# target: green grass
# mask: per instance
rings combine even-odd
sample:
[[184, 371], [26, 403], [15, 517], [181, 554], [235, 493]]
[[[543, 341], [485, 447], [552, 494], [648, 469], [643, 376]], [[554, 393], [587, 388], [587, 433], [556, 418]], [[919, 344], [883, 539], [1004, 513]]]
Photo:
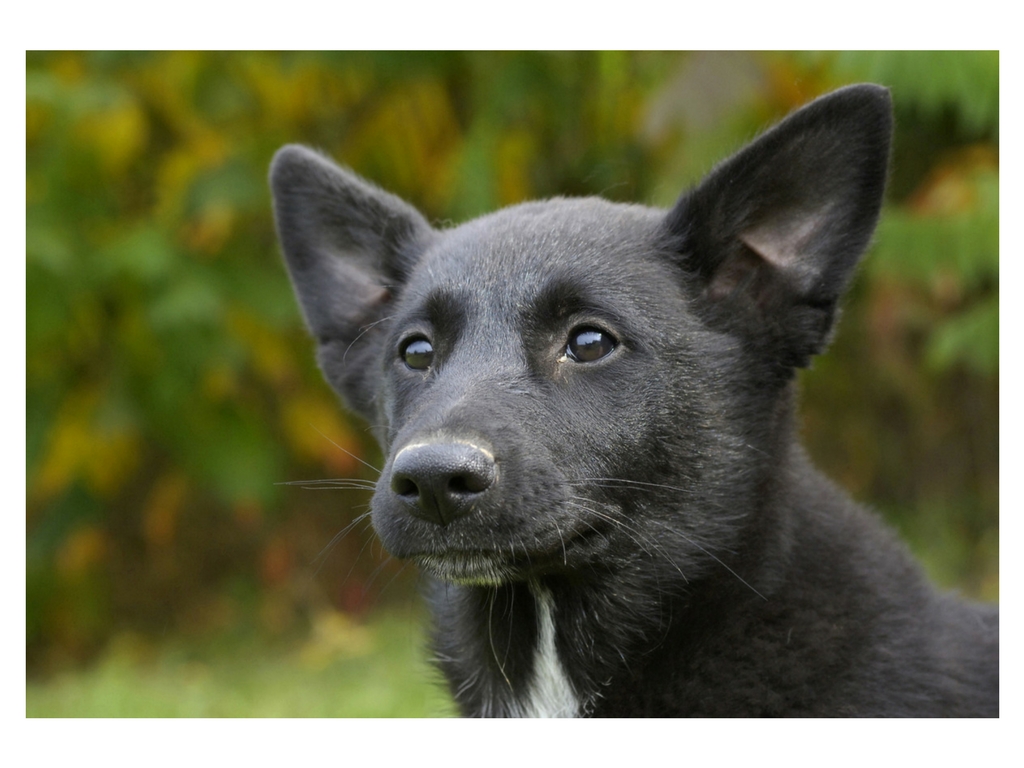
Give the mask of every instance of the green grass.
[[113, 643], [101, 660], [87, 669], [62, 673], [44, 681], [31, 681], [27, 687], [27, 717], [433, 717], [454, 715], [453, 707], [438, 677], [427, 664], [423, 634], [418, 617], [385, 614], [364, 625], [353, 623], [338, 614], [324, 614], [315, 623], [309, 636], [300, 642], [284, 643], [251, 638], [192, 644], [177, 639], [153, 646], [129, 635]]

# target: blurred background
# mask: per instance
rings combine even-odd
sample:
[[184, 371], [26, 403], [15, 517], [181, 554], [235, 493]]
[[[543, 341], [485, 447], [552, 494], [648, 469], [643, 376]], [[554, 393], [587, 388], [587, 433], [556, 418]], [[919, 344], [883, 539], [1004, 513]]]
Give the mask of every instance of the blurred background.
[[369, 492], [304, 489], [297, 481], [330, 478], [374, 479], [381, 458], [364, 424], [347, 416], [320, 377], [276, 247], [266, 175], [273, 152], [287, 142], [310, 143], [414, 204], [435, 223], [452, 223], [529, 197], [600, 194], [610, 199], [668, 205], [715, 163], [799, 104], [846, 83], [871, 80], [893, 89], [896, 129], [891, 185], [878, 235], [852, 291], [833, 347], [802, 380], [803, 433], [812, 456], [830, 475], [893, 523], [937, 582], [982, 600], [998, 600], [998, 300], [999, 60], [997, 52], [809, 53], [60, 53], [27, 55], [27, 711], [30, 716], [407, 716], [451, 714], [450, 702], [426, 664], [415, 570], [387, 558], [364, 521]]

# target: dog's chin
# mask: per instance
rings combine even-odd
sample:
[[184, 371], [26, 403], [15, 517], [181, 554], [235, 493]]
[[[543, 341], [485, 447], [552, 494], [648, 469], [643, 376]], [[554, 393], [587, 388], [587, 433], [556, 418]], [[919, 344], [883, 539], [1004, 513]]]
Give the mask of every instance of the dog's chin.
[[471, 552], [449, 552], [442, 554], [420, 554], [411, 558], [424, 571], [443, 581], [464, 586], [496, 586], [525, 577], [520, 568], [489, 553]]

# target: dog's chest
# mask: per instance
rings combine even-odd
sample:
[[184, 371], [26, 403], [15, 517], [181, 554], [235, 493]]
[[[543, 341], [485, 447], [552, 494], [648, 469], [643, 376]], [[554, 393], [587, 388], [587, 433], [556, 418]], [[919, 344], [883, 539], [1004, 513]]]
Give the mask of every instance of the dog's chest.
[[549, 592], [539, 587], [530, 589], [536, 601], [538, 622], [538, 642], [534, 653], [533, 674], [526, 698], [520, 701], [517, 708], [519, 716], [540, 718], [575, 717], [579, 716], [579, 703], [558, 656], [555, 641], [554, 604]]

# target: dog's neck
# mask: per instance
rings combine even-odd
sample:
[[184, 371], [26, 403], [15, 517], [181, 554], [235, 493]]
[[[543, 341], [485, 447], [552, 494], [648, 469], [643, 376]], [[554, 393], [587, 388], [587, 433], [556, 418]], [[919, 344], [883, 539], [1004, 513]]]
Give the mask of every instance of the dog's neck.
[[549, 591], [537, 582], [530, 584], [530, 592], [535, 602], [538, 630], [532, 662], [530, 682], [525, 696], [516, 701], [519, 716], [543, 718], [576, 717], [580, 712], [580, 702], [561, 662], [556, 644], [555, 627], [555, 604]]
[[657, 599], [657, 593], [620, 577], [613, 583], [590, 583], [582, 589], [564, 579], [510, 583], [495, 587], [459, 587], [438, 585], [432, 600], [435, 616], [435, 647], [437, 662], [446, 676], [462, 713], [469, 716], [574, 717], [590, 714], [613, 679], [636, 672], [629, 665], [643, 649], [658, 645], [667, 630], [672, 608]]
[[589, 695], [580, 688], [585, 681], [571, 679], [566, 669], [564, 624], [566, 616], [549, 587], [537, 581], [511, 583], [493, 587], [458, 587], [436, 583], [432, 601], [435, 614], [435, 648], [438, 664], [447, 677], [463, 715], [491, 717], [575, 717], [585, 713]]

